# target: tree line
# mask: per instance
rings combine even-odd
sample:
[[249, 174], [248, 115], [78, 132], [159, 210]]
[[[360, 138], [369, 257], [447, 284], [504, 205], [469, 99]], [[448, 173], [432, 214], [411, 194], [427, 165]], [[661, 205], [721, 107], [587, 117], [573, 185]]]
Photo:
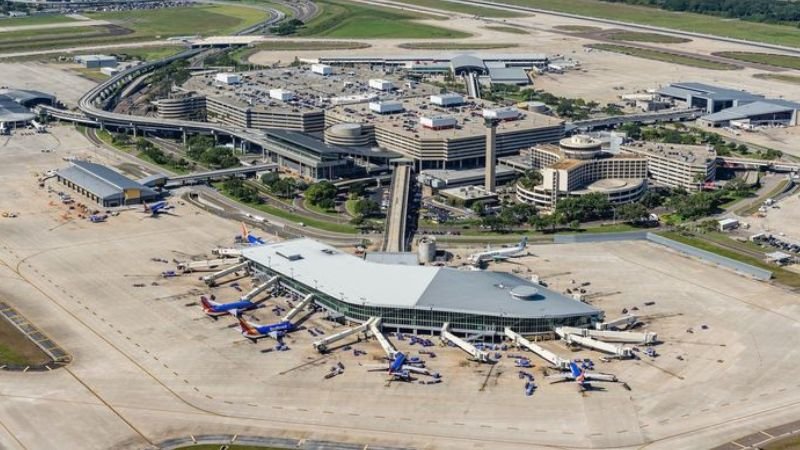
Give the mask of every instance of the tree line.
[[680, 12], [688, 12], [734, 18], [757, 22], [778, 23], [792, 23], [797, 24], [800, 20], [800, 4], [794, 1], [776, 0], [651, 0], [603, 0], [609, 2], [656, 7], [664, 10]]

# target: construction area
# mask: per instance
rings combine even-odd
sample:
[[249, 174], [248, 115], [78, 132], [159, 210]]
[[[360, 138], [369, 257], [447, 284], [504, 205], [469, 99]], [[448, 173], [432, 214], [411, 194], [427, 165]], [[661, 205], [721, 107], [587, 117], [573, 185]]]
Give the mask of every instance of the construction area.
[[[584, 299], [568, 301], [604, 312], [604, 320], [586, 328], [555, 327], [550, 333], [521, 336], [510, 326], [494, 339], [477, 340], [445, 321], [430, 335], [387, 329], [379, 316], [344, 325], [316, 293], [300, 292], [294, 279], [314, 286], [313, 274], [289, 271], [278, 278], [258, 274], [237, 260], [242, 255], [213, 249], [241, 249], [233, 240], [241, 225], [185, 202], [155, 219], [131, 207], [101, 224], [81, 219], [52, 192], [38, 186], [38, 176], [76, 155], [91, 156], [95, 163], [123, 165], [116, 154], [93, 147], [71, 127], [52, 127], [49, 134], [16, 134], [4, 142], [0, 206], [15, 210], [15, 217], [0, 218], [4, 232], [0, 238], [0, 295], [72, 356], [68, 367], [37, 375], [1, 371], [0, 447], [55, 448], [78, 440], [85, 448], [146, 447], [165, 440], [214, 432], [409, 448], [480, 448], [488, 444], [514, 450], [544, 447], [707, 448], [738, 435], [797, 420], [798, 382], [788, 375], [798, 370], [798, 350], [785, 344], [785, 336], [794, 335], [800, 316], [795, 293], [682, 255], [646, 241], [529, 245], [526, 254], [489, 268], [546, 284], [548, 290]], [[243, 325], [209, 301], [221, 304], [241, 302]], [[256, 228], [249, 233], [267, 242], [277, 239]], [[476, 249], [450, 249], [460, 261]], [[341, 244], [336, 251], [352, 252], [351, 244]], [[530, 291], [515, 291], [523, 303]]]

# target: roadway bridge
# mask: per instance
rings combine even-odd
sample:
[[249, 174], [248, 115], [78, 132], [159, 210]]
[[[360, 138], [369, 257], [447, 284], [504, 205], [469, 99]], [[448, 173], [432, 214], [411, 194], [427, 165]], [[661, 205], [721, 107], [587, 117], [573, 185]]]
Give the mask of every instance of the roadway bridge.
[[406, 225], [408, 214], [409, 192], [411, 177], [412, 166], [409, 164], [399, 163], [395, 167], [392, 179], [391, 190], [391, 202], [388, 210], [383, 250], [387, 252], [401, 252], [406, 251]]
[[616, 126], [625, 123], [638, 123], [642, 124], [669, 121], [674, 121], [693, 120], [703, 115], [702, 111], [695, 108], [687, 109], [622, 115], [595, 119], [591, 119], [569, 122], [566, 125], [567, 132], [576, 130], [583, 131], [589, 131], [599, 128], [606, 128]]
[[203, 183], [233, 176], [254, 176], [259, 172], [274, 170], [278, 170], [278, 164], [272, 163], [267, 163], [263, 164], [258, 164], [247, 166], [223, 169], [196, 173], [172, 177], [167, 180], [165, 187], [172, 188], [188, 185]]
[[789, 162], [785, 161], [756, 159], [736, 157], [718, 157], [718, 161], [722, 162], [725, 167], [734, 168], [758, 170], [759, 169], [764, 169], [777, 172], [796, 172], [800, 171], [800, 163]]

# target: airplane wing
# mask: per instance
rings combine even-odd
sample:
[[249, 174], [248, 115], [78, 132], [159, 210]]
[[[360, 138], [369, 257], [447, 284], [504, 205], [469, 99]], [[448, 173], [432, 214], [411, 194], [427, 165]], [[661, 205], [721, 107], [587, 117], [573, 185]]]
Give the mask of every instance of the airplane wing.
[[226, 311], [231, 315], [235, 317], [239, 317], [240, 313], [241, 313], [238, 309], [234, 308], [230, 309]]
[[569, 381], [572, 379], [571, 375], [567, 374], [557, 374], [555, 375], [550, 375], [545, 378], [551, 383], [549, 384], [552, 384], [562, 382]]
[[599, 374], [585, 373], [584, 378], [588, 381], [598, 381], [615, 382], [619, 381], [615, 375], [607, 374]]
[[401, 370], [406, 370], [410, 372], [426, 375], [430, 375], [430, 373], [427, 369], [419, 367], [408, 365], [403, 365]]
[[388, 370], [388, 367], [384, 365], [363, 365], [367, 370], [367, 371], [371, 372], [384, 371], [384, 372]]

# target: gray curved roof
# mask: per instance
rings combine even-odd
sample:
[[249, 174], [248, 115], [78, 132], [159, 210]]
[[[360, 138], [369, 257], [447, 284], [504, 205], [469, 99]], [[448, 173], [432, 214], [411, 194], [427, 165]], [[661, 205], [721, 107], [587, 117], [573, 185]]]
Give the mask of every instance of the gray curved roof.
[[[588, 305], [508, 273], [485, 271], [464, 271], [451, 268], [410, 265], [382, 264], [356, 257], [323, 243], [309, 239], [297, 239], [244, 249], [243, 256], [329, 296], [348, 303], [379, 307], [445, 311], [468, 314], [521, 318], [552, 318], [597, 315], [600, 311]], [[538, 295], [526, 300], [512, 297], [511, 291], [522, 286], [537, 289]]]
[[15, 101], [11, 98], [0, 94], [0, 122], [7, 122], [11, 123], [22, 122], [26, 122], [35, 119], [36, 115], [26, 108]]
[[474, 68], [482, 70], [486, 70], [486, 66], [484, 62], [481, 58], [471, 55], [457, 55], [451, 59], [450, 64], [453, 70], [463, 69]]
[[55, 96], [40, 91], [30, 90], [4, 89], [0, 91], [0, 96], [4, 96], [23, 106], [31, 106], [42, 103], [52, 104], [55, 100]]

